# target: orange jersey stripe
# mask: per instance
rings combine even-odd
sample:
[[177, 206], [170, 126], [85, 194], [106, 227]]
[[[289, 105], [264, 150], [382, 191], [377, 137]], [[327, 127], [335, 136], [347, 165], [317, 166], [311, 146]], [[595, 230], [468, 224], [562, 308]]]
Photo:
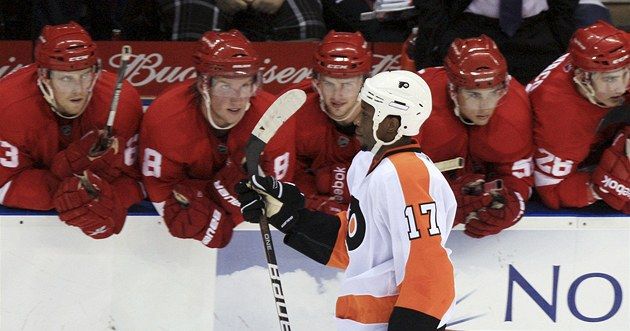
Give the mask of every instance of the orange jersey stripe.
[[327, 265], [327, 266], [332, 267], [343, 269], [347, 267], [349, 262], [349, 258], [345, 243], [346, 236], [348, 223], [347, 216], [347, 212], [344, 211], [337, 214], [340, 220], [340, 225], [336, 242]]
[[392, 311], [397, 298], [397, 296], [376, 297], [368, 295], [346, 295], [338, 298], [336, 305], [336, 317], [343, 319], [349, 319], [363, 324], [384, 323], [388, 323]]
[[[426, 165], [413, 153], [399, 153], [389, 157], [399, 176], [406, 205], [412, 206], [419, 232], [421, 237], [411, 240], [409, 256], [405, 268], [405, 275], [400, 286], [400, 293], [396, 306], [404, 307], [422, 312], [435, 317], [441, 319], [450, 307], [454, 297], [454, 287], [453, 268], [446, 251], [441, 242], [441, 235], [429, 235], [430, 219], [431, 215], [421, 213], [420, 208], [421, 204], [434, 202], [433, 198], [429, 195], [430, 177]], [[433, 215], [443, 217], [446, 215]]]

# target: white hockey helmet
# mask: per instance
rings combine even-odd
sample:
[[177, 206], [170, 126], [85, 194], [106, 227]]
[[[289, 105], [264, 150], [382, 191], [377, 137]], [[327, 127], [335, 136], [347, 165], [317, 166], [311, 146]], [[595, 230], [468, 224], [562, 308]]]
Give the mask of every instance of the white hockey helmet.
[[[412, 137], [418, 134], [421, 126], [430, 115], [432, 108], [432, 100], [430, 88], [424, 80], [416, 73], [404, 70], [395, 70], [379, 73], [372, 77], [366, 79], [359, 95], [360, 99], [374, 107], [375, 111], [373, 117], [373, 133], [376, 143], [372, 151], [377, 151], [383, 145], [390, 145], [404, 136]], [[381, 122], [389, 115], [399, 116], [401, 123], [396, 136], [392, 141], [384, 142], [377, 137], [376, 132]]]

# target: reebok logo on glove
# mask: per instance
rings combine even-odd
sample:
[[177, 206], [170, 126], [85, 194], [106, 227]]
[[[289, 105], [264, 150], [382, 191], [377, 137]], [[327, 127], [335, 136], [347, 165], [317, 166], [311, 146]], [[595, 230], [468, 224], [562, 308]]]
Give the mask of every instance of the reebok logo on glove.
[[604, 189], [609, 189], [617, 193], [617, 195], [626, 197], [630, 198], [630, 188], [629, 188], [615, 180], [609, 177], [608, 175], [604, 174], [604, 178], [601, 181], [602, 186], [599, 188]]

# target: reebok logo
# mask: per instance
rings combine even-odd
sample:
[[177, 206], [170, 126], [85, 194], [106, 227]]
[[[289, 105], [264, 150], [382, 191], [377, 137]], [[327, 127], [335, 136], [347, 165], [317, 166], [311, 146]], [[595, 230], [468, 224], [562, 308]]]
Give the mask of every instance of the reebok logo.
[[630, 188], [609, 177], [608, 175], [604, 175], [604, 179], [601, 180], [602, 187], [601, 188], [603, 189], [607, 189], [611, 190], [617, 194], [618, 195], [623, 197], [630, 198]]
[[333, 190], [333, 196], [336, 202], [341, 203], [343, 202], [343, 196], [344, 192], [346, 177], [347, 167], [340, 167], [338, 166], [333, 170], [334, 178], [331, 186]]

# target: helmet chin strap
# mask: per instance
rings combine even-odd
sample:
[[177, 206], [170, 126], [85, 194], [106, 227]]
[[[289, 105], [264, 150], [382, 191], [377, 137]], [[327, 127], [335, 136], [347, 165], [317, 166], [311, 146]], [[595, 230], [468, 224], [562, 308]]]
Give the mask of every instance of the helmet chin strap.
[[357, 100], [354, 105], [345, 115], [341, 116], [337, 116], [327, 111], [323, 95], [321, 91], [312, 80], [312, 85], [314, 89], [318, 92], [320, 109], [330, 118], [336, 122], [341, 123], [350, 120], [350, 124], [352, 121], [360, 111], [360, 100], [357, 96]]
[[60, 111], [55, 98], [52, 88], [41, 78], [47, 75], [47, 69], [43, 69], [39, 68], [38, 71], [38, 75], [37, 84], [44, 98], [50, 106], [52, 111], [59, 116], [65, 119], [74, 119], [80, 116], [85, 110], [91, 99], [93, 92], [94, 86], [100, 75], [100, 69], [97, 73], [88, 89], [87, 99], [81, 109], [77, 114], [71, 115], [65, 115]]
[[399, 140], [402, 136], [402, 133], [399, 126], [396, 136], [390, 141], [388, 142], [383, 141], [377, 137], [377, 131], [381, 122], [374, 122], [373, 124], [372, 133], [374, 138], [376, 142], [375, 144], [370, 151], [372, 154], [376, 155], [381, 148], [383, 146], [387, 146], [392, 144]]
[[[211, 109], [211, 100], [208, 89], [207, 78], [204, 77], [202, 85], [201, 94], [204, 100], [204, 104], [203, 105], [207, 120], [214, 129], [219, 130], [227, 130], [233, 128], [239, 121], [227, 125], [223, 127], [219, 126], [213, 119]], [[245, 112], [249, 110], [251, 104], [248, 99], [248, 101], [244, 111]]]
[[453, 110], [455, 114], [460, 120], [463, 123], [467, 125], [476, 125], [475, 123], [465, 118], [461, 115], [460, 108], [457, 98], [457, 94], [455, 86], [453, 84], [449, 83], [448, 85], [450, 97], [454, 104], [454, 108]]
[[582, 72], [584, 75], [584, 79], [577, 78], [578, 74], [573, 76], [573, 80], [577, 87], [580, 93], [590, 101], [593, 104], [602, 108], [610, 108], [618, 106], [622, 104], [610, 106], [603, 103], [597, 99], [595, 91], [591, 84], [591, 77], [592, 73], [588, 72]]

